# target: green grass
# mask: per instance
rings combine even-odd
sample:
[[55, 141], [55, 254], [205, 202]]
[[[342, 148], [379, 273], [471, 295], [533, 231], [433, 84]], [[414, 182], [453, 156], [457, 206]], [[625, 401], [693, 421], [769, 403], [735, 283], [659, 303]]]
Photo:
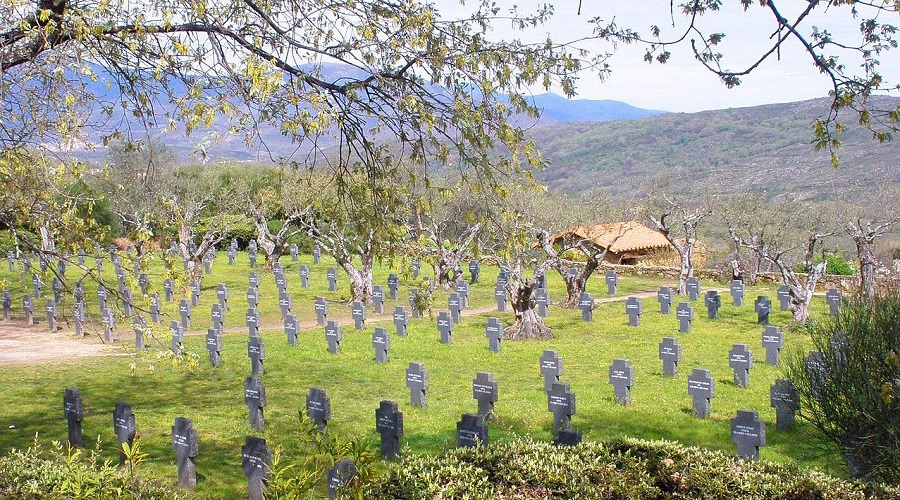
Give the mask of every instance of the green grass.
[[[61, 400], [66, 387], [80, 388], [86, 411], [84, 430], [86, 443], [102, 438], [107, 456], [115, 456], [111, 412], [117, 402], [130, 402], [137, 418], [138, 434], [147, 457], [140, 474], [174, 483], [176, 475], [169, 431], [177, 415], [191, 418], [200, 436], [200, 456], [196, 459], [200, 492], [217, 498], [246, 488], [240, 469], [240, 448], [246, 435], [264, 436], [272, 446], [282, 445], [288, 458], [300, 462], [312, 452], [299, 431], [298, 411], [310, 386], [326, 387], [332, 403], [331, 433], [363, 439], [377, 453], [374, 412], [383, 398], [397, 401], [404, 416], [404, 443], [412, 453], [435, 452], [455, 446], [455, 426], [461, 414], [477, 409], [470, 384], [478, 371], [491, 371], [500, 385], [495, 419], [490, 425], [490, 440], [496, 443], [519, 434], [550, 441], [551, 419], [537, 362], [544, 349], [557, 349], [564, 362], [563, 379], [577, 396], [577, 413], [572, 422], [588, 441], [621, 436], [669, 439], [733, 453], [728, 423], [739, 408], [756, 410], [769, 425], [767, 444], [760, 455], [766, 460], [822, 466], [821, 460], [809, 444], [811, 430], [802, 423], [789, 432], [774, 431], [774, 410], [769, 407], [768, 392], [781, 370], [766, 365], [752, 300], [765, 293], [777, 304], [774, 287], [749, 289], [745, 306], [737, 309], [726, 295], [718, 321], [707, 320], [702, 300], [696, 301], [692, 333], [680, 335], [674, 314], [661, 315], [654, 297], [645, 299], [640, 328], [629, 327], [623, 301], [598, 304], [592, 323], [581, 322], [579, 311], [551, 308], [548, 324], [554, 329], [553, 341], [504, 343], [500, 354], [490, 352], [484, 329], [488, 317], [496, 315], [509, 325], [512, 313], [469, 316], [453, 331], [453, 345], [440, 345], [434, 317], [410, 321], [408, 337], [396, 337], [391, 323], [385, 323], [392, 335], [389, 363], [375, 364], [371, 343], [372, 321], [362, 333], [345, 326], [340, 355], [329, 355], [323, 329], [315, 326], [312, 301], [319, 294], [330, 299], [330, 317], [349, 318], [346, 279], [337, 293], [327, 292], [327, 261], [312, 267], [311, 290], [302, 290], [297, 270], [301, 262], [284, 261], [296, 312], [304, 327], [297, 346], [288, 346], [280, 324], [273, 276], [261, 273], [262, 312], [267, 356], [263, 381], [267, 389], [266, 430], [252, 432], [243, 400], [243, 382], [250, 372], [244, 327], [247, 257], [242, 253], [232, 268], [223, 253], [204, 283], [204, 296], [194, 315], [194, 329], [206, 331], [216, 283], [225, 282], [232, 293], [225, 327], [237, 329], [223, 336], [222, 368], [209, 367], [202, 335], [187, 335], [185, 347], [199, 356], [198, 366], [174, 365], [163, 355], [169, 342], [159, 332], [148, 351], [136, 354], [131, 350], [130, 322], [120, 322], [121, 355], [42, 365], [1, 368], [0, 374], [6, 382], [0, 388], [0, 449], [29, 446], [37, 432], [44, 441], [66, 439]], [[710, 368], [717, 384], [711, 419], [699, 420], [693, 416], [685, 378], [693, 367]], [[607, 374], [609, 364], [618, 357], [629, 358], [636, 372], [632, 407], [615, 405]], [[427, 409], [410, 408], [404, 373], [409, 361], [423, 361], [431, 374]], [[755, 356], [749, 389], [734, 387], [727, 357], [733, 343], [748, 343]], [[662, 377], [657, 347], [663, 336], [678, 336], [684, 358], [674, 379]], [[492, 305], [496, 270], [484, 266], [480, 283], [471, 287], [472, 307]], [[622, 277], [618, 295], [658, 289], [659, 279]], [[796, 333], [786, 333], [788, 349], [808, 350], [809, 340]], [[563, 281], [554, 274], [548, 280], [553, 299], [565, 298]], [[597, 299], [607, 297], [601, 274], [589, 282], [589, 290]], [[396, 301], [386, 301], [385, 312], [407, 302], [405, 285]], [[447, 293], [436, 292], [434, 315], [445, 308]], [[162, 288], [162, 266], [155, 262], [152, 285]], [[788, 324], [790, 313], [773, 312], [772, 324]], [[376, 268], [375, 283], [385, 284], [389, 268]], [[816, 297], [813, 314], [826, 314], [824, 299]], [[0, 277], [15, 285], [17, 280], [4, 266]], [[175, 302], [166, 304], [166, 313], [176, 313]], [[13, 306], [20, 312], [20, 298]]]

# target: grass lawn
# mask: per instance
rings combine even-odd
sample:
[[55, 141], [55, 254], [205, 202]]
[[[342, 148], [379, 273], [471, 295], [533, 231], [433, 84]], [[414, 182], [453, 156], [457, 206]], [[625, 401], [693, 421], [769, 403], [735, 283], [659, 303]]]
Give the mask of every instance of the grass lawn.
[[[733, 452], [728, 423], [738, 409], [754, 409], [768, 425], [767, 446], [761, 452], [762, 459], [823, 467], [810, 428], [800, 423], [791, 431], [775, 432], [775, 412], [769, 405], [769, 388], [780, 374], [780, 368], [767, 365], [752, 303], [757, 295], [768, 295], [778, 307], [774, 286], [748, 289], [744, 307], [734, 308], [723, 284], [703, 283], [724, 293], [719, 321], [707, 320], [702, 298], [694, 302], [695, 316], [691, 333], [679, 334], [675, 314], [661, 315], [654, 296], [643, 299], [641, 326], [629, 327], [623, 301], [598, 302], [592, 323], [581, 322], [579, 311], [552, 307], [547, 321], [554, 331], [553, 341], [503, 342], [501, 354], [489, 351], [484, 324], [493, 315], [509, 325], [513, 314], [493, 312], [466, 316], [453, 332], [453, 345], [440, 344], [435, 322], [437, 312], [446, 309], [447, 293], [435, 293], [433, 317], [410, 321], [407, 337], [397, 337], [387, 315], [383, 323], [392, 335], [388, 364], [375, 364], [370, 335], [376, 323], [370, 320], [365, 332], [354, 332], [351, 324], [345, 326], [340, 355], [329, 355], [322, 327], [316, 327], [312, 303], [318, 295], [330, 300], [330, 318], [349, 319], [348, 284], [342, 272], [339, 292], [327, 292], [326, 270], [333, 262], [325, 258], [316, 266], [307, 255], [298, 262], [282, 259], [302, 331], [297, 346], [289, 346], [280, 324], [276, 289], [272, 273], [260, 273], [261, 311], [267, 358], [262, 379], [267, 391], [266, 429], [257, 433], [250, 428], [242, 387], [250, 371], [244, 322], [248, 270], [246, 253], [239, 253], [235, 266], [229, 266], [223, 251], [203, 285], [203, 296], [191, 319], [197, 335], [186, 335], [185, 347], [199, 357], [198, 363], [173, 365], [167, 356], [166, 320], [158, 327], [147, 351], [134, 354], [130, 320], [119, 319], [120, 355], [49, 364], [1, 368], [0, 449], [29, 446], [37, 433], [41, 442], [66, 439], [61, 401], [66, 387], [79, 387], [85, 404], [85, 444], [102, 439], [105, 456], [116, 457], [111, 413], [117, 402], [129, 402], [136, 415], [139, 441], [147, 456], [138, 473], [174, 484], [176, 476], [170, 433], [175, 417], [190, 417], [199, 433], [198, 491], [214, 497], [246, 493], [246, 482], [240, 470], [240, 448], [246, 435], [257, 435], [283, 447], [285, 458], [300, 463], [314, 452], [298, 430], [298, 415], [310, 386], [324, 387], [331, 399], [333, 417], [328, 432], [363, 440], [377, 454], [374, 412], [383, 398], [396, 401], [404, 415], [405, 436], [401, 439], [408, 453], [436, 452], [455, 446], [455, 427], [462, 414], [476, 410], [471, 383], [478, 371], [492, 372], [500, 387], [495, 419], [489, 424], [491, 442], [522, 435], [551, 441], [551, 422], [537, 361], [545, 349], [557, 350], [563, 361], [563, 381], [570, 384], [578, 403], [572, 425], [590, 441], [616, 436], [665, 439]], [[212, 323], [209, 314], [217, 283], [227, 283], [230, 292], [221, 368], [210, 367], [201, 333]], [[717, 383], [711, 418], [699, 421], [692, 412], [686, 377], [694, 367], [709, 368]], [[630, 408], [615, 404], [607, 370], [614, 358], [629, 358], [637, 374]], [[404, 372], [410, 361], [423, 361], [431, 376], [426, 409], [411, 408]], [[747, 343], [755, 356], [748, 389], [735, 387], [727, 353], [734, 343]], [[657, 345], [665, 335], [678, 337], [684, 355], [676, 378], [662, 377]], [[471, 286], [470, 308], [491, 307], [497, 270], [483, 265], [480, 283]], [[3, 267], [0, 277], [13, 292], [15, 313], [21, 317], [21, 295], [31, 289], [30, 277], [21, 278]], [[663, 282], [655, 278], [621, 278], [618, 296], [656, 290]], [[798, 333], [786, 332], [786, 350], [808, 350], [809, 340]], [[150, 267], [151, 285], [161, 292], [164, 270], [158, 258]], [[607, 297], [602, 273], [589, 281], [589, 290], [597, 300]], [[566, 296], [560, 276], [550, 275], [547, 282], [555, 302]], [[311, 265], [310, 289], [301, 289], [298, 268], [303, 262]], [[406, 304], [408, 281], [395, 301], [385, 301], [385, 312]], [[87, 285], [86, 291], [96, 330], [96, 286]], [[789, 311], [772, 313], [772, 325], [786, 325], [791, 319]], [[387, 288], [388, 265], [376, 268], [375, 282]], [[812, 315], [827, 314], [824, 298], [816, 297]], [[176, 316], [178, 300], [164, 304], [164, 313]], [[113, 281], [112, 264], [105, 264], [104, 276]], [[71, 300], [61, 308], [69, 315]], [[36, 315], [43, 317], [43, 299]]]

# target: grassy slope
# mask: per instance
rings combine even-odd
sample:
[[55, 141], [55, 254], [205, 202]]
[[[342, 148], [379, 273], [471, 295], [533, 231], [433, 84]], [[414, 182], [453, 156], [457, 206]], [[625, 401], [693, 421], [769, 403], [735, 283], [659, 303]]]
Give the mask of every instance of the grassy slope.
[[[433, 319], [411, 321], [408, 338], [393, 337], [389, 363], [380, 366], [373, 361], [370, 323], [365, 333], [356, 333], [346, 326], [341, 355], [328, 355], [322, 328], [313, 327], [312, 299], [321, 294], [330, 298], [332, 316], [349, 317], [347, 305], [339, 303], [346, 292], [328, 293], [323, 286], [302, 291], [296, 271], [300, 263], [285, 262], [296, 310], [305, 326], [298, 346], [288, 346], [282, 330], [276, 330], [275, 285], [271, 274], [262, 276], [263, 324], [274, 325], [263, 333], [266, 346], [267, 428], [259, 434], [250, 430], [243, 398], [243, 380], [250, 373], [243, 328], [224, 336], [223, 368], [209, 367], [201, 335], [188, 336], [185, 345], [200, 356], [198, 367], [172, 366], [159, 354], [169, 343], [161, 337], [150, 351], [134, 356], [130, 348], [130, 327], [121, 323], [122, 355], [47, 365], [1, 368], [0, 375], [9, 382], [0, 386], [0, 449], [27, 446], [38, 432], [41, 440], [66, 439], [60, 401], [65, 387], [79, 387], [85, 403], [85, 442], [103, 439], [107, 456], [114, 456], [111, 411], [117, 401], [129, 402], [135, 411], [143, 450], [149, 454], [142, 473], [174, 482], [174, 456], [171, 450], [170, 429], [175, 416], [191, 417], [200, 435], [199, 490], [217, 497], [246, 487], [240, 471], [240, 447], [246, 434], [257, 434], [285, 447], [286, 456], [301, 461], [310, 448], [297, 433], [297, 413], [310, 386], [325, 386], [332, 400], [332, 433], [363, 438], [377, 451], [373, 412], [382, 398], [398, 401], [406, 419], [403, 442], [411, 452], [433, 452], [455, 446], [455, 424], [463, 413], [475, 410], [470, 384], [477, 371], [492, 371], [500, 390], [496, 420], [491, 423], [491, 440], [504, 440], [517, 433], [549, 441], [551, 423], [537, 361], [544, 349], [558, 349], [565, 365], [563, 378], [577, 395], [577, 414], [572, 421], [588, 441], [623, 435], [645, 438], [663, 438], [732, 452], [728, 424], [738, 408], [756, 409], [770, 426], [763, 459], [819, 465], [815, 451], [807, 445], [809, 429], [802, 425], [790, 432], [774, 432], [774, 411], [768, 405], [768, 389], [779, 374], [779, 368], [767, 366], [751, 303], [738, 310], [725, 299], [720, 321], [707, 321], [701, 300], [696, 303], [693, 333], [678, 334], [674, 315], [662, 316], [653, 298], [644, 299], [644, 314], [640, 328], [629, 328], [622, 301], [597, 305], [594, 323], [582, 323], [577, 312], [553, 308], [549, 320], [556, 338], [548, 342], [504, 343], [502, 354], [489, 352], [483, 326], [490, 314], [467, 317], [454, 332], [453, 345], [440, 345]], [[215, 283], [229, 283], [233, 306], [225, 322], [228, 328], [243, 326], [246, 256], [239, 255], [239, 266], [229, 267], [223, 253], [204, 287], [203, 305], [195, 313], [195, 329], [207, 328]], [[718, 383], [712, 418], [701, 422], [692, 416], [685, 378], [693, 366], [710, 368]], [[630, 358], [637, 371], [631, 408], [615, 405], [607, 378], [608, 365], [615, 357]], [[407, 363], [422, 360], [431, 373], [427, 409], [411, 409], [403, 378]], [[726, 355], [734, 342], [748, 343], [755, 354], [750, 389], [735, 388]], [[656, 345], [666, 335], [677, 335], [684, 349], [678, 378], [662, 378]], [[491, 304], [495, 269], [484, 268], [481, 283], [472, 287], [475, 306]], [[620, 295], [657, 288], [660, 283], [648, 278], [622, 280]], [[786, 343], [794, 349], [805, 349], [809, 340], [789, 332]], [[606, 295], [602, 279], [593, 278], [588, 287], [597, 299]], [[563, 297], [563, 282], [555, 275], [549, 281], [553, 298]], [[789, 313], [774, 313], [773, 324], [787, 324]], [[748, 299], [764, 292], [774, 299], [774, 288], [748, 291]], [[323, 282], [327, 265], [324, 261], [312, 271]], [[387, 268], [376, 270], [376, 283], [386, 283]], [[814, 314], [825, 314], [824, 299], [814, 303]], [[438, 293], [436, 304], [446, 305], [446, 294]], [[499, 315], [509, 324], [512, 314]], [[4, 267], [0, 277], [11, 278]], [[386, 311], [397, 304], [389, 300]]]

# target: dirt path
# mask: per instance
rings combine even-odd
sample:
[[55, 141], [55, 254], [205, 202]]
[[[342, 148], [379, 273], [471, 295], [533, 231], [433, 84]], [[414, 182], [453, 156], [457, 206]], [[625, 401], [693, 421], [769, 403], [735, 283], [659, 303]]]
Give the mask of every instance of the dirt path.
[[[82, 338], [75, 337], [69, 330], [52, 333], [45, 331], [46, 325], [26, 326], [23, 321], [0, 321], [0, 366], [27, 365], [65, 361], [80, 357], [120, 354], [121, 350], [106, 344], [97, 336], [90, 336]], [[473, 316], [496, 311], [496, 305], [462, 310], [462, 316]], [[392, 313], [367, 317], [367, 323], [392, 322]], [[265, 323], [259, 329], [266, 331], [279, 331], [284, 327], [279, 323]], [[596, 298], [595, 303], [606, 303], [626, 300], [628, 296]], [[332, 318], [341, 326], [353, 325], [352, 317]], [[655, 297], [656, 291], [637, 292], [631, 295], [641, 298]], [[224, 329], [227, 333], [246, 332], [246, 326], [234, 326]], [[316, 328], [315, 322], [305, 322], [299, 325], [301, 329]], [[185, 335], [205, 335], [205, 330], [190, 330]], [[123, 340], [122, 332], [131, 330], [120, 330], [118, 337]]]

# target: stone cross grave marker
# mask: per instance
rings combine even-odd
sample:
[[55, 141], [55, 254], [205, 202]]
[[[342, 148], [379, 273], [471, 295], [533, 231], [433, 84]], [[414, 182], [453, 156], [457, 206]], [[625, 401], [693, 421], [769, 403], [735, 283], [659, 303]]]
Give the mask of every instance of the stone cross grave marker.
[[280, 293], [286, 292], [287, 288], [287, 284], [286, 277], [283, 273], [283, 271], [279, 271], [275, 270], [274, 274], [276, 286]]
[[251, 307], [252, 308], [248, 308], [245, 318], [249, 337], [259, 337], [260, 316], [256, 309]]
[[106, 288], [102, 285], [98, 285], [97, 295], [101, 311], [107, 307], [107, 302], [108, 296]]
[[247, 345], [248, 347], [248, 356], [251, 362], [251, 375], [261, 375], [265, 373], [264, 362], [266, 356], [264, 343], [260, 337], [251, 337]]
[[379, 408], [375, 411], [376, 423], [376, 429], [381, 438], [381, 453], [383, 458], [387, 460], [392, 460], [400, 456], [400, 439], [403, 435], [403, 413], [398, 411], [398, 406], [396, 402], [385, 400], [381, 400]]
[[592, 321], [592, 311], [594, 310], [595, 306], [593, 297], [587, 292], [582, 292], [582, 293], [579, 299], [579, 308], [582, 313], [582, 320], [588, 322]]
[[778, 378], [770, 389], [770, 406], [776, 410], [776, 430], [785, 430], [793, 427], [795, 420], [795, 412], [800, 410], [800, 396], [797, 386], [789, 379]]
[[373, 286], [372, 295], [373, 306], [375, 314], [383, 314], [383, 308], [385, 297], [384, 291], [382, 287], [378, 285]]
[[236, 250], [233, 248], [229, 248], [227, 251], [228, 264], [230, 265], [234, 265], [234, 263], [236, 256]]
[[721, 297], [717, 291], [713, 290], [709, 290], [705, 295], [704, 302], [707, 309], [708, 319], [713, 320], [719, 319], [718, 311], [721, 306]]
[[829, 311], [831, 316], [837, 316], [839, 315], [842, 299], [841, 292], [835, 288], [831, 288], [826, 291], [826, 301], [829, 306]]
[[328, 321], [325, 327], [325, 337], [331, 354], [339, 354], [340, 350], [340, 343], [342, 339], [342, 331], [339, 325], [334, 321]]
[[170, 347], [172, 352], [175, 356], [179, 356], [181, 354], [181, 350], [183, 339], [184, 330], [182, 325], [177, 321], [173, 320], [170, 324], [171, 345]]
[[406, 311], [403, 306], [397, 306], [393, 312], [393, 320], [396, 330], [398, 336], [406, 336], [406, 332], [408, 323], [408, 316]]
[[608, 295], [612, 296], [616, 295], [617, 290], [618, 278], [617, 274], [614, 270], [610, 270], [605, 273], [605, 280], [607, 287]]
[[419, 294], [419, 290], [414, 288], [410, 288], [409, 291], [408, 305], [410, 306], [412, 317], [417, 319], [421, 317], [421, 313], [418, 305], [417, 304], [417, 299]]
[[32, 299], [30, 295], [24, 295], [23, 298], [23, 309], [25, 316], [25, 324], [29, 326], [35, 324], [34, 320], [33, 311], [33, 304]]
[[491, 372], [478, 372], [473, 382], [473, 398], [477, 401], [478, 409], [477, 414], [481, 415], [489, 420], [493, 418], [494, 405], [498, 398], [498, 385]]
[[249, 287], [258, 288], [259, 286], [259, 276], [257, 272], [252, 272], [248, 274], [248, 285]]
[[461, 448], [466, 447], [474, 448], [475, 447], [488, 445], [488, 428], [484, 421], [484, 415], [470, 414], [462, 414], [461, 420], [457, 424], [457, 446]]
[[57, 307], [56, 302], [52, 299], [48, 299], [46, 305], [46, 313], [49, 331], [53, 332], [57, 332]]
[[557, 446], [576, 446], [582, 442], [582, 432], [570, 429], [561, 429], [552, 443]]
[[327, 427], [328, 422], [331, 418], [331, 407], [330, 398], [327, 394], [325, 389], [320, 387], [311, 387], [306, 397], [306, 407], [307, 415], [310, 419], [316, 425], [319, 432], [324, 432]]
[[105, 326], [104, 333], [104, 342], [109, 343], [113, 343], [114, 339], [115, 323], [115, 316], [110, 308], [105, 308], [101, 313], [101, 323]]
[[790, 310], [791, 306], [791, 298], [789, 286], [782, 285], [778, 288], [777, 295], [780, 305], [780, 310], [785, 311]]
[[253, 308], [257, 308], [259, 301], [259, 295], [258, 288], [253, 286], [249, 286], [246, 295], [248, 307]]
[[450, 317], [447, 312], [442, 311], [438, 314], [437, 321], [437, 328], [440, 333], [440, 342], [444, 344], [452, 344], [452, 336], [453, 324]]
[[291, 313], [292, 305], [292, 296], [285, 291], [281, 291], [283, 292], [279, 292], [279, 297], [278, 301], [281, 314], [283, 320], [287, 315]]
[[287, 341], [289, 345], [296, 345], [299, 331], [299, 324], [295, 315], [289, 313], [284, 320], [284, 330], [287, 337]]
[[200, 302], [201, 286], [200, 282], [197, 280], [192, 280], [189, 287], [191, 292], [191, 306], [195, 307], [199, 305]]
[[237, 239], [233, 237], [228, 248], [236, 250], [238, 249], [238, 243]]
[[766, 445], [765, 434], [765, 423], [759, 420], [758, 413], [754, 411], [742, 410], [738, 410], [736, 418], [731, 419], [731, 439], [737, 446], [738, 455], [748, 460], [759, 461], [759, 447]]
[[503, 334], [503, 329], [501, 321], [496, 317], [490, 317], [486, 324], [486, 335], [489, 340], [489, 347], [492, 352], [501, 352], [501, 342]]
[[540, 359], [540, 371], [544, 378], [545, 392], [549, 393], [554, 383], [558, 383], [563, 372], [563, 367], [562, 360], [557, 351], [545, 350]]
[[765, 296], [758, 296], [754, 303], [754, 307], [758, 317], [757, 324], [764, 325], [769, 325], [769, 318], [771, 310], [771, 302], [769, 298]]
[[8, 264], [8, 268], [10, 272], [16, 271], [15, 270], [15, 256], [13, 252], [9, 251], [7, 255]]
[[221, 332], [211, 328], [207, 330], [206, 339], [206, 346], [209, 356], [209, 361], [213, 367], [217, 367], [221, 366], [221, 351], [222, 347]]
[[494, 295], [496, 300], [497, 306], [497, 310], [500, 312], [506, 312], [507, 293], [506, 292], [505, 284], [502, 285], [498, 283], [494, 290]]
[[677, 375], [678, 364], [681, 360], [681, 347], [676, 337], [664, 337], [662, 341], [659, 345], [659, 352], [658, 357], [663, 361], [663, 376], [674, 377]]
[[387, 282], [389, 290], [390, 298], [392, 300], [397, 300], [397, 295], [399, 287], [399, 279], [397, 275], [393, 273], [389, 274]]
[[749, 388], [749, 371], [752, 367], [752, 354], [747, 344], [733, 344], [732, 348], [729, 352], [729, 366], [733, 369], [734, 375], [734, 383], [736, 387]]
[[256, 250], [251, 247], [248, 250], [249, 267], [252, 269], [256, 269], [257, 265], [257, 255]]
[[172, 428], [172, 445], [177, 458], [178, 480], [178, 486], [191, 489], [196, 488], [197, 484], [196, 471], [194, 460], [198, 455], [199, 451], [198, 440], [198, 433], [194, 428], [191, 420], [183, 417], [177, 417]]
[[382, 327], [375, 327], [372, 338], [372, 345], [375, 352], [375, 361], [379, 363], [386, 363], [388, 360], [388, 352], [390, 348], [390, 337], [388, 331]]
[[544, 272], [535, 276], [536, 284], [536, 289], [542, 289], [540, 288], [546, 289], [546, 273]]
[[575, 394], [570, 391], [569, 383], [553, 383], [548, 393], [548, 409], [553, 415], [553, 433], [554, 437], [558, 436], [560, 430], [567, 429], [571, 429], [571, 417], [576, 414], [576, 405]]
[[181, 320], [182, 327], [186, 329], [191, 327], [191, 323], [190, 319], [191, 317], [191, 305], [186, 299], [182, 299], [179, 304], [179, 312]]
[[142, 315], [136, 315], [133, 320], [133, 329], [135, 336], [135, 350], [140, 351], [145, 349], [144, 333], [147, 328], [146, 322]]
[[730, 293], [732, 297], [734, 306], [739, 307], [743, 306], [743, 301], [745, 293], [745, 286], [742, 280], [732, 280], [730, 286]]
[[75, 334], [79, 336], [84, 336], [85, 312], [85, 305], [82, 299], [77, 299], [74, 305], [73, 314], [73, 318], [75, 330]]
[[448, 307], [453, 324], [460, 324], [461, 320], [460, 316], [462, 309], [462, 300], [458, 293], [454, 292], [449, 294], [448, 301]]
[[244, 389], [244, 399], [249, 411], [249, 421], [252, 428], [256, 430], [261, 430], [265, 427], [264, 410], [266, 403], [266, 393], [265, 388], [259, 376], [250, 376], [245, 380]]
[[62, 281], [57, 277], [53, 277], [52, 283], [51, 287], [53, 292], [53, 300], [58, 304], [61, 300], [61, 296], [63, 289]]
[[542, 317], [547, 317], [548, 313], [548, 307], [550, 303], [550, 297], [549, 293], [546, 288], [538, 288], [535, 293], [535, 300], [536, 302], [538, 315]]
[[609, 382], [614, 388], [614, 395], [616, 403], [626, 406], [631, 406], [631, 388], [634, 384], [634, 369], [630, 364], [629, 359], [615, 358], [609, 369]]
[[217, 330], [221, 331], [223, 328], [223, 313], [220, 304], [216, 303], [211, 306], [211, 317], [212, 327]]
[[298, 259], [298, 246], [295, 244], [291, 244], [289, 248], [290, 253], [292, 261], [297, 261]]
[[301, 286], [304, 290], [309, 288], [309, 280], [310, 270], [308, 265], [304, 264], [299, 267], [299, 275], [301, 282]]
[[173, 300], [174, 285], [174, 281], [170, 278], [166, 278], [163, 283], [165, 301], [169, 302]]
[[34, 299], [38, 299], [42, 298], [41, 288], [43, 283], [42, 283], [40, 278], [38, 274], [34, 274], [32, 277], [32, 281], [34, 294]]
[[12, 298], [10, 290], [3, 290], [2, 295], [3, 319], [8, 322], [11, 318], [11, 314], [10, 314], [12, 303]]
[[458, 278], [456, 283], [455, 288], [457, 294], [458, 294], [460, 302], [460, 310], [464, 309], [468, 307], [469, 291], [469, 284], [461, 278]]
[[327, 271], [327, 277], [329, 289], [332, 292], [337, 291], [337, 270], [333, 267], [329, 267]]
[[355, 463], [349, 459], [343, 459], [327, 470], [327, 483], [329, 499], [337, 498], [339, 492], [355, 480], [357, 473], [357, 469]]
[[825, 389], [828, 378], [828, 370], [823, 353], [820, 351], [811, 351], [805, 359], [805, 364], [806, 370], [810, 378], [810, 395], [815, 399], [820, 399]]
[[676, 309], [676, 316], [679, 322], [679, 333], [689, 333], [691, 330], [691, 323], [694, 317], [693, 307], [687, 302], [681, 302]]
[[82, 448], [83, 444], [82, 425], [84, 414], [83, 402], [78, 389], [74, 388], [66, 388], [63, 403], [64, 416], [68, 425], [68, 441], [71, 446], [75, 448]]
[[248, 478], [249, 500], [264, 500], [264, 483], [269, 476], [272, 459], [272, 455], [266, 446], [266, 441], [264, 439], [251, 436], [247, 436], [244, 444], [241, 449], [242, 461], [242, 468], [244, 475]]
[[351, 316], [354, 322], [354, 326], [355, 330], [365, 330], [366, 312], [365, 306], [362, 303], [358, 301], [354, 301], [351, 307]]
[[316, 314], [318, 326], [325, 326], [326, 324], [328, 312], [328, 304], [324, 297], [317, 297], [314, 302], [314, 310]]
[[423, 363], [419, 362], [410, 362], [406, 372], [406, 386], [410, 389], [411, 402], [411, 406], [425, 408], [426, 404], [426, 393], [429, 384], [428, 379], [428, 372]]
[[640, 317], [642, 313], [642, 303], [640, 299], [632, 296], [627, 298], [625, 302], [625, 309], [629, 319], [629, 325], [635, 327], [640, 326]]
[[147, 295], [148, 293], [149, 278], [147, 274], [141, 273], [138, 280], [139, 285], [142, 295]]
[[119, 449], [120, 466], [124, 465], [127, 459], [125, 454], [123, 445], [127, 443], [131, 447], [136, 433], [136, 420], [130, 405], [126, 403], [117, 403], [113, 415], [114, 432], [117, 437]]
[[508, 269], [501, 265], [501, 268], [498, 274], [496, 282], [496, 286], [500, 286], [505, 287], [508, 282], [509, 278], [509, 273]]
[[694, 368], [687, 380], [688, 392], [693, 401], [693, 408], [698, 418], [703, 419], [710, 417], [711, 407], [710, 401], [715, 395], [715, 380], [710, 374], [709, 369]]
[[314, 264], [318, 264], [320, 263], [321, 255], [321, 250], [318, 244], [313, 245], [313, 260]]
[[767, 326], [762, 334], [762, 344], [766, 351], [766, 360], [767, 364], [775, 366], [780, 365], [780, 352], [784, 344], [784, 335], [780, 328], [776, 326]]
[[689, 298], [692, 301], [697, 300], [701, 291], [701, 287], [699, 279], [695, 277], [689, 277], [686, 285]]
[[419, 278], [421, 274], [421, 262], [417, 260], [414, 260], [410, 263], [412, 275], [415, 278]]
[[[22, 259], [23, 263], [24, 273], [31, 273], [31, 263], [29, 255], [24, 255]], [[98, 257], [97, 262], [97, 270], [102, 272], [102, 261]]]
[[478, 283], [478, 279], [480, 274], [480, 263], [476, 260], [471, 260], [469, 263], [470, 278], [470, 282], [473, 284]]
[[222, 283], [218, 283], [216, 290], [217, 298], [221, 309], [224, 312], [228, 310], [228, 305], [229, 291], [226, 284]]

